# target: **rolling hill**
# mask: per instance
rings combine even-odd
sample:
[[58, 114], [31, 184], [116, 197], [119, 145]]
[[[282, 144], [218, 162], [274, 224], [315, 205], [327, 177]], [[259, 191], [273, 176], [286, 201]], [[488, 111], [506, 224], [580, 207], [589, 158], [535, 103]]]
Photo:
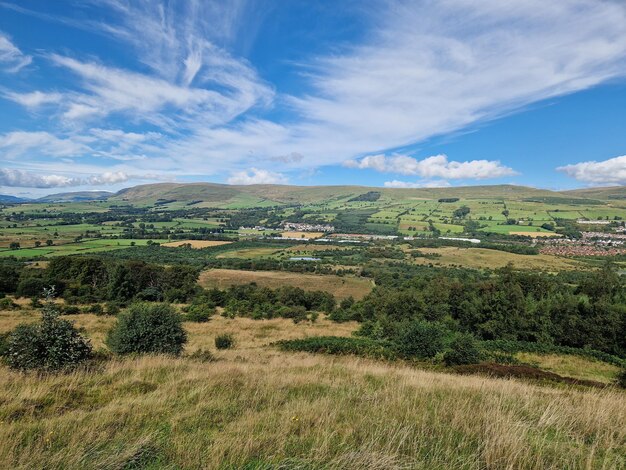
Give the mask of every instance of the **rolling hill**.
[[105, 200], [114, 194], [107, 191], [83, 191], [79, 192], [69, 192], [53, 194], [37, 199], [37, 202], [79, 202], [88, 201]]
[[407, 189], [352, 186], [299, 186], [277, 185], [253, 185], [239, 186], [210, 183], [190, 183], [186, 184], [168, 183], [157, 183], [137, 186], [125, 189], [110, 197], [110, 201], [125, 201], [139, 205], [148, 205], [171, 202], [198, 203], [211, 203], [218, 206], [223, 206], [239, 204], [251, 206], [259, 205], [310, 204], [355, 197], [370, 192], [379, 192], [382, 200], [431, 199], [449, 197], [474, 198], [495, 198], [522, 199], [536, 197], [569, 197], [553, 191], [513, 185], [494, 185], [436, 188], [413, 188]]

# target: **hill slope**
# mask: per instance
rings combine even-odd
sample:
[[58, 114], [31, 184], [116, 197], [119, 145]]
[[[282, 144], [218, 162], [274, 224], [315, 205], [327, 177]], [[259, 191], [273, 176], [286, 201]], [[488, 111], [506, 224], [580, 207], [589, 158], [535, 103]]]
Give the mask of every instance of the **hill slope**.
[[603, 200], [620, 199], [626, 199], [626, 186], [612, 186], [610, 187], [600, 187], [579, 189], [567, 191], [562, 191], [561, 194], [562, 194], [574, 197], [591, 198]]
[[70, 192], [53, 194], [37, 199], [37, 202], [76, 202], [89, 201], [104, 200], [115, 194], [107, 191], [83, 191], [81, 192]]
[[541, 189], [510, 185], [493, 185], [439, 188], [417, 188], [405, 189], [350, 186], [299, 186], [277, 185], [255, 185], [239, 186], [210, 183], [159, 183], [137, 186], [122, 190], [109, 199], [113, 201], [121, 200], [140, 205], [151, 205], [157, 203], [176, 202], [202, 202], [221, 207], [237, 203], [250, 207], [257, 205], [312, 204], [352, 198], [370, 192], [378, 192], [382, 200], [432, 199], [450, 197], [475, 198], [496, 198], [519, 199], [535, 197], [564, 197], [559, 193]]

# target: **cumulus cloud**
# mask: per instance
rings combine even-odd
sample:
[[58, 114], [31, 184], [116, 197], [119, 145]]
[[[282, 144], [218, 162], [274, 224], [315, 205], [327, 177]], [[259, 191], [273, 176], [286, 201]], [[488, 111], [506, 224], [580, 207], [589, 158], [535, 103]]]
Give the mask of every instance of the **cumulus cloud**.
[[449, 182], [444, 180], [421, 181], [411, 182], [402, 181], [396, 180], [384, 182], [384, 186], [388, 188], [438, 188], [447, 187], [451, 186]]
[[367, 156], [359, 160], [349, 160], [343, 164], [349, 168], [372, 169], [379, 172], [395, 173], [407, 175], [415, 175], [425, 178], [464, 179], [482, 179], [497, 178], [517, 174], [514, 170], [503, 165], [497, 161], [481, 160], [463, 161], [465, 162], [450, 161], [446, 155], [438, 155], [419, 160], [403, 155], [386, 156], [382, 154], [378, 155]]
[[286, 184], [288, 180], [285, 175], [262, 169], [252, 168], [249, 170], [234, 172], [227, 180], [228, 184], [237, 185], [268, 184]]
[[32, 57], [28, 55], [23, 54], [17, 46], [15, 46], [7, 36], [0, 32], [0, 67], [9, 72], [13, 73], [17, 72], [32, 62]]
[[102, 185], [113, 184], [127, 181], [130, 177], [126, 174], [122, 172], [107, 172], [82, 178], [51, 174], [41, 174], [18, 169], [0, 168], [0, 186], [12, 187], [43, 188], [68, 187], [86, 185]]
[[626, 155], [600, 161], [590, 161], [567, 165], [557, 168], [557, 170], [579, 181], [596, 185], [604, 184], [609, 185], [626, 185]]

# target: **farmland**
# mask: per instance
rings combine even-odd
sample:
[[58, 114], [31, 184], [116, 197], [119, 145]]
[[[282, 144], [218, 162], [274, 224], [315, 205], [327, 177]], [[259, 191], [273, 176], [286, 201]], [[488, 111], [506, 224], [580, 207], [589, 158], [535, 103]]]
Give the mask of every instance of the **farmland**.
[[[142, 185], [95, 201], [8, 204], [2, 207], [0, 234], [0, 352], [9, 350], [19, 325], [38, 325], [51, 307], [89, 340], [94, 351], [82, 364], [56, 372], [18, 372], [6, 352], [0, 365], [0, 462], [11, 468], [623, 468], [626, 463], [626, 395], [618, 382], [626, 365], [626, 288], [622, 274], [626, 268], [626, 205], [605, 198], [601, 191], [577, 195], [510, 186], [431, 189], [402, 189], [350, 187], [228, 186], [197, 184]], [[185, 339], [181, 354], [121, 353], [111, 341], [111, 332], [138, 310], [171, 312]], [[54, 285], [55, 303], [47, 303], [41, 294]], [[151, 326], [136, 339], [162, 331]]]
[[213, 269], [201, 273], [199, 280], [201, 286], [209, 288], [215, 287], [220, 288], [225, 288], [231, 285], [247, 284], [253, 282], [262, 287], [275, 288], [286, 285], [297, 287], [307, 290], [321, 290], [329, 292], [339, 299], [350, 297], [361, 299], [370, 292], [373, 287], [371, 281], [366, 279], [346, 276], [341, 277], [334, 275], [321, 275], [268, 271], [246, 271], [227, 269]]

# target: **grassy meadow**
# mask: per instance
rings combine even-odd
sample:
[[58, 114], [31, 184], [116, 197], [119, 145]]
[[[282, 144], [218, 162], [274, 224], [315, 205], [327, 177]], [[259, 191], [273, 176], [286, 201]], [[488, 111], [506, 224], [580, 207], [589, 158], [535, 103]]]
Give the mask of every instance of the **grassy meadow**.
[[212, 269], [202, 272], [199, 279], [200, 285], [207, 288], [226, 288], [232, 285], [241, 285], [253, 282], [262, 287], [276, 288], [286, 285], [297, 287], [310, 291], [319, 290], [329, 292], [339, 299], [350, 297], [359, 300], [370, 292], [374, 284], [368, 279], [348, 276], [324, 275], [307, 274], [278, 271], [250, 271], [227, 269]]
[[[0, 459], [5, 468], [96, 468], [101, 469], [146, 468], [192, 469], [197, 468], [318, 468], [427, 469], [587, 468], [620, 469], [626, 464], [626, 394], [614, 388], [599, 389], [526, 383], [519, 380], [457, 375], [419, 368], [407, 363], [392, 363], [356, 358], [281, 352], [271, 345], [274, 341], [327, 334], [331, 328], [335, 336], [350, 335], [357, 325], [353, 323], [333, 324], [324, 319], [296, 324], [283, 318], [263, 321], [215, 316], [208, 324], [184, 323], [190, 337], [184, 357], [150, 356], [110, 359], [68, 374], [40, 376], [13, 372], [2, 366], [0, 377]], [[115, 319], [90, 315], [68, 316], [85, 329], [97, 349], [102, 347], [104, 333]], [[29, 310], [0, 313], [2, 331], [34, 316]], [[213, 337], [224, 332], [235, 334], [235, 349], [215, 351]], [[193, 354], [196, 350], [212, 351], [211, 356]]]

